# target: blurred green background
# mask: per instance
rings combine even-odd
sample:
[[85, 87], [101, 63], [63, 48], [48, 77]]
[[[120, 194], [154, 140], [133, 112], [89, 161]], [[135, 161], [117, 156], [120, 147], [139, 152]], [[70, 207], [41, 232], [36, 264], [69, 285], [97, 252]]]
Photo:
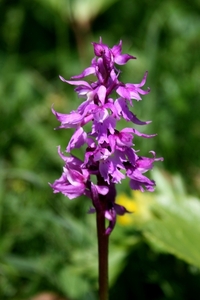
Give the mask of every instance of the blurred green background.
[[147, 86], [151, 86], [151, 93], [134, 106], [134, 111], [140, 119], [154, 121], [149, 125], [139, 130], [149, 133], [158, 133], [156, 138], [145, 140], [135, 139], [136, 148], [141, 150], [141, 155], [147, 155], [149, 150], [155, 150], [158, 156], [164, 156], [164, 163], [157, 163], [157, 168], [151, 174], [157, 183], [157, 191], [152, 194], [131, 194], [127, 182], [119, 186], [119, 201], [128, 205], [133, 205], [134, 214], [126, 221], [120, 220], [110, 238], [110, 299], [143, 300], [188, 300], [200, 298], [200, 157], [200, 107], [199, 103], [200, 95], [199, 83], [200, 77], [200, 1], [173, 0], [169, 1], [97, 0], [0, 0], [0, 152], [0, 299], [5, 300], [10, 299], [17, 300], [30, 299], [41, 292], [50, 291], [72, 300], [97, 300], [97, 257], [95, 225], [95, 216], [86, 214], [91, 202], [84, 198], [71, 201], [59, 194], [53, 194], [47, 182], [52, 182], [60, 176], [62, 169], [62, 163], [57, 154], [57, 146], [61, 145], [64, 151], [72, 131], [64, 130], [53, 131], [58, 124], [51, 112], [52, 103], [57, 111], [67, 113], [78, 106], [80, 102], [72, 88], [59, 80], [58, 75], [68, 78], [79, 73], [90, 64], [93, 54], [92, 41], [99, 41], [99, 36], [111, 47], [123, 39], [123, 52], [135, 55], [137, 59], [121, 67], [123, 82], [140, 83], [145, 71], [149, 71]]

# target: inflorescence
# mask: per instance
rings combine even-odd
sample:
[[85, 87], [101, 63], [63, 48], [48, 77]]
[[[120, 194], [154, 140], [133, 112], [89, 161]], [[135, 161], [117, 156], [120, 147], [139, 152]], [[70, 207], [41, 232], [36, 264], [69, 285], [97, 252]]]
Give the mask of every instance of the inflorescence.
[[[127, 177], [130, 179], [130, 187], [134, 190], [146, 191], [154, 192], [155, 182], [144, 175], [148, 171], [153, 168], [153, 162], [164, 159], [155, 157], [155, 152], [151, 150], [152, 158], [139, 156], [137, 151], [133, 148], [133, 139], [135, 135], [145, 138], [149, 138], [155, 136], [142, 133], [131, 127], [127, 127], [119, 131], [116, 128], [118, 122], [123, 119], [127, 122], [139, 125], [144, 125], [150, 123], [150, 121], [144, 122], [140, 121], [130, 109], [133, 105], [132, 100], [141, 101], [141, 95], [145, 95], [149, 93], [151, 89], [143, 90], [142, 87], [146, 84], [147, 71], [140, 84], [124, 83], [119, 80], [120, 70], [116, 69], [116, 65], [124, 65], [131, 59], [135, 59], [134, 55], [122, 54], [122, 41], [111, 48], [102, 43], [101, 37], [99, 43], [92, 43], [94, 49], [95, 57], [92, 59], [90, 67], [86, 68], [80, 75], [74, 76], [69, 81], [60, 76], [62, 81], [75, 86], [75, 90], [79, 97], [85, 98], [76, 111], [67, 114], [63, 114], [56, 111], [52, 108], [53, 113], [61, 124], [58, 128], [74, 128], [74, 132], [65, 151], [70, 154], [66, 157], [58, 146], [58, 152], [64, 163], [63, 173], [60, 178], [50, 185], [55, 193], [61, 192], [71, 200], [84, 194], [92, 200], [92, 207], [89, 212], [103, 213], [105, 217], [110, 221], [105, 233], [110, 234], [113, 229], [116, 222], [116, 215], [122, 215], [128, 212], [125, 207], [115, 203], [116, 193], [116, 185]], [[81, 147], [86, 144], [86, 148], [83, 161], [72, 154], [73, 149]], [[82, 79], [90, 75], [94, 75], [96, 80], [89, 83]], [[91, 121], [90, 131], [86, 132], [84, 126]], [[96, 177], [95, 183], [91, 180]]]

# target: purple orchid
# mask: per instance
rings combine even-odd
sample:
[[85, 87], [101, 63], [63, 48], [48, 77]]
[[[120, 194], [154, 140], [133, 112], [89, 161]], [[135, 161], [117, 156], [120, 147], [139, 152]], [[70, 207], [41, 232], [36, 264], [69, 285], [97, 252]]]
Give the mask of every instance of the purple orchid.
[[[58, 128], [74, 128], [75, 130], [65, 151], [71, 154], [65, 157], [58, 148], [59, 155], [64, 161], [64, 166], [62, 176], [52, 184], [49, 185], [53, 188], [54, 194], [60, 192], [71, 199], [84, 195], [91, 199], [93, 207], [89, 211], [103, 214], [105, 218], [110, 221], [105, 233], [110, 234], [115, 225], [116, 219], [116, 215], [122, 215], [128, 212], [126, 208], [115, 203], [116, 193], [115, 185], [127, 177], [130, 179], [130, 189], [144, 191], [153, 191], [155, 187], [155, 182], [144, 175], [148, 171], [153, 168], [153, 163], [164, 158], [155, 158], [155, 152], [151, 151], [153, 158], [139, 156], [137, 151], [133, 148], [133, 140], [135, 135], [145, 138], [150, 138], [154, 136], [141, 133], [132, 127], [125, 128], [120, 131], [116, 129], [117, 123], [122, 118], [126, 121], [134, 124], [143, 125], [150, 123], [150, 121], [145, 122], [139, 120], [129, 107], [133, 106], [132, 100], [141, 101], [141, 95], [145, 95], [149, 93], [151, 89], [143, 90], [142, 87], [146, 84], [147, 72], [146, 72], [140, 84], [125, 83], [119, 81], [120, 70], [116, 69], [116, 65], [124, 65], [131, 59], [135, 59], [134, 55], [122, 54], [122, 41], [117, 45], [111, 48], [102, 43], [101, 37], [99, 43], [92, 43], [94, 50], [95, 57], [92, 59], [90, 67], [86, 68], [80, 75], [74, 76], [69, 81], [60, 76], [62, 81], [75, 86], [75, 90], [78, 96], [85, 99], [76, 110], [68, 114], [64, 114], [57, 112], [52, 108], [53, 113], [61, 124]], [[85, 155], [83, 161], [72, 155], [72, 150], [86, 145]], [[96, 77], [96, 81], [89, 83], [83, 79], [92, 74]], [[84, 126], [91, 121], [91, 131], [86, 131]], [[95, 175], [97, 179], [95, 185], [92, 181], [93, 176], [90, 175]], [[112, 97], [117, 94], [117, 98]]]

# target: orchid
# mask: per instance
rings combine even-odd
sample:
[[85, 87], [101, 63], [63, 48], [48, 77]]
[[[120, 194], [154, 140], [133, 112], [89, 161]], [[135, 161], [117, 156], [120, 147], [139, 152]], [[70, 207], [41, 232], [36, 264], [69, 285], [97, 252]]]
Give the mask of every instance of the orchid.
[[[148, 94], [150, 89], [143, 89], [147, 78], [147, 71], [141, 82], [136, 84], [130, 83], [124, 83], [119, 80], [120, 74], [120, 70], [117, 69], [116, 65], [124, 65], [131, 59], [135, 59], [134, 55], [122, 54], [122, 41], [110, 48], [105, 44], [103, 44], [101, 37], [99, 43], [92, 43], [94, 50], [95, 57], [91, 60], [91, 65], [80, 74], [72, 77], [71, 80], [67, 80], [60, 76], [61, 80], [66, 83], [75, 86], [75, 91], [79, 97], [84, 99], [77, 109], [68, 114], [64, 114], [56, 111], [52, 108], [53, 113], [61, 124], [58, 128], [74, 128], [74, 132], [66, 148], [67, 156], [61, 153], [60, 146], [58, 150], [60, 156], [64, 161], [64, 165], [63, 172], [60, 178], [50, 185], [55, 193], [59, 192], [71, 199], [84, 195], [90, 199], [92, 206], [88, 212], [96, 212], [99, 241], [103, 237], [110, 235], [116, 223], [116, 216], [129, 213], [126, 208], [115, 203], [116, 195], [116, 184], [120, 183], [126, 178], [130, 178], [130, 188], [134, 190], [147, 191], [153, 192], [155, 187], [155, 182], [143, 174], [152, 169], [155, 161], [164, 160], [161, 158], [156, 158], [155, 151], [150, 151], [153, 157], [147, 158], [139, 155], [139, 151], [135, 149], [133, 142], [135, 135], [144, 138], [150, 138], [156, 136], [142, 133], [132, 127], [134, 124], [141, 125], [145, 125], [150, 123], [150, 121], [140, 121], [132, 111], [133, 104], [133, 100], [141, 101], [141, 96]], [[84, 144], [86, 148], [84, 156], [81, 160], [71, 154], [73, 149], [82, 147]], [[121, 119], [123, 119], [132, 125], [119, 131], [116, 126]], [[92, 74], [96, 77], [95, 81], [88, 83], [85, 78]], [[90, 122], [90, 129], [88, 132], [84, 127]], [[109, 220], [107, 228], [105, 226], [105, 219]], [[94, 174], [96, 177], [96, 183], [93, 182]]]

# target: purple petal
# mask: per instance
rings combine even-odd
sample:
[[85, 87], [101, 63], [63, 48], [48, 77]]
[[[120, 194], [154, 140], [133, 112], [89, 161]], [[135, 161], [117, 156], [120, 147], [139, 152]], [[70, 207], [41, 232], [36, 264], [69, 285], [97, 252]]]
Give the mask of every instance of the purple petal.
[[116, 90], [116, 91], [118, 94], [120, 96], [125, 99], [129, 99], [127, 100], [132, 99], [130, 97], [130, 93], [128, 89], [127, 88], [123, 86], [119, 86]]
[[99, 99], [101, 103], [101, 105], [104, 105], [105, 101], [106, 93], [106, 87], [102, 85], [101, 85], [98, 90], [97, 92]]
[[122, 41], [120, 40], [119, 44], [112, 47], [111, 50], [113, 54], [115, 63], [119, 65], [123, 65], [126, 64], [127, 61], [131, 59], [135, 59], [137, 58], [133, 56], [128, 54], [121, 54], [122, 46]]
[[121, 39], [118, 45], [114, 45], [111, 49], [112, 53], [113, 53], [114, 57], [121, 55], [122, 47], [122, 41]]
[[110, 184], [109, 171], [109, 161], [101, 161], [99, 166], [99, 170], [101, 175], [108, 184]]
[[130, 148], [126, 149], [126, 153], [125, 151], [127, 158], [128, 156], [128, 161], [134, 166], [137, 159], [137, 156], [134, 149]]
[[118, 113], [119, 117], [121, 114], [122, 116], [125, 120], [133, 122], [134, 124], [141, 125], [145, 125], [150, 123], [151, 121], [144, 122], [139, 120], [129, 109], [125, 99], [121, 98], [118, 98], [115, 102], [114, 104]]
[[105, 232], [106, 235], [109, 235], [112, 231], [113, 230], [116, 223], [116, 213], [114, 208], [113, 208], [109, 210], [106, 210], [105, 213], [105, 219], [106, 217], [109, 221], [109, 224]]
[[155, 182], [146, 177], [147, 176], [142, 175], [140, 171], [136, 169], [137, 170], [132, 171], [128, 170], [127, 172], [127, 176], [131, 179], [130, 182], [130, 187], [135, 190], [140, 189], [138, 190], [144, 191], [143, 185], [148, 191], [152, 191], [154, 190]]
[[87, 135], [84, 131], [82, 127], [81, 127], [77, 129], [71, 138], [67, 147], [66, 151], [69, 152], [73, 149], [75, 148], [79, 148], [85, 143], [87, 136]]
[[155, 136], [158, 134], [154, 134], [150, 135], [142, 133], [137, 130], [133, 128], [125, 128], [121, 130], [120, 133], [125, 133], [130, 132], [138, 136], [140, 136], [146, 138], [150, 138]]
[[123, 54], [121, 55], [120, 55], [116, 57], [115, 58], [115, 63], [119, 64], [117, 65], [122, 65], [126, 64], [128, 60], [132, 59], [136, 59], [137, 58], [133, 56], [128, 54]]
[[148, 76], [148, 71], [146, 71], [142, 80], [141, 83], [137, 84], [133, 84], [136, 86], [134, 87], [139, 87], [143, 86], [146, 82], [147, 74]]
[[62, 76], [59, 76], [59, 77], [62, 81], [72, 85], [80, 86], [80, 85], [88, 87], [90, 90], [91, 88], [91, 87], [88, 83], [88, 82], [80, 80], [76, 81], [75, 79], [75, 81], [69, 80], [64, 79]]
[[111, 152], [107, 149], [101, 148], [99, 149], [98, 149], [94, 155], [94, 161], [104, 160], [108, 158], [111, 154]]
[[115, 210], [117, 214], [118, 215], [122, 216], [123, 215], [126, 213], [131, 213], [127, 210], [126, 209], [125, 207], [115, 203], [113, 205]]
[[99, 194], [104, 195], [106, 195], [107, 194], [109, 190], [108, 186], [105, 186], [95, 185], [97, 190]]
[[81, 79], [89, 75], [94, 74], [95, 74], [95, 67], [91, 66], [91, 67], [86, 68], [81, 74], [74, 76], [71, 77], [71, 79]]
[[78, 113], [74, 112], [72, 112], [69, 114], [64, 114], [56, 112], [52, 107], [52, 111], [55, 116], [56, 116], [57, 120], [61, 122], [61, 126], [58, 128], [71, 128], [76, 127], [76, 125], [80, 123], [82, 121], [83, 117], [83, 116]]

